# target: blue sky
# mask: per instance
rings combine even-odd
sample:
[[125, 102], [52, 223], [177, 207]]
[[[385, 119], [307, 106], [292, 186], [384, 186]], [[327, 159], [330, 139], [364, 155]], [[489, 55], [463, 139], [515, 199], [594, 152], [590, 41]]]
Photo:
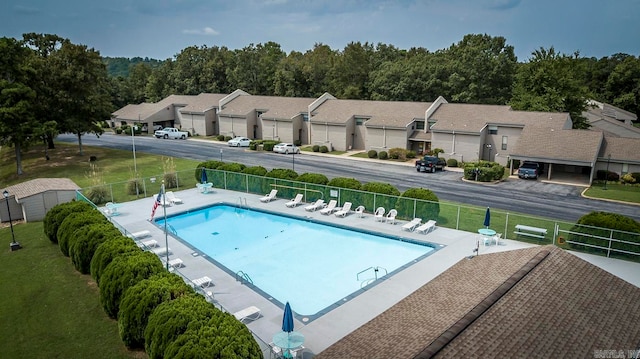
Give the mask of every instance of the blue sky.
[[558, 52], [569, 54], [579, 51], [582, 56], [599, 58], [619, 53], [640, 56], [640, 0], [358, 0], [199, 0], [113, 0], [109, 1], [81, 0], [7, 0], [0, 11], [0, 36], [22, 39], [22, 34], [29, 32], [56, 34], [95, 49], [104, 56], [119, 57], [148, 57], [162, 60], [173, 57], [188, 46], [225, 46], [231, 49], [240, 49], [248, 45], [275, 41], [286, 52], [311, 50], [316, 43], [328, 44], [332, 49], [341, 50], [351, 41], [390, 44], [402, 49], [421, 47], [434, 51], [446, 48], [459, 41], [467, 34], [485, 34], [504, 37], [514, 48], [519, 61], [526, 61], [534, 50], [553, 46]]

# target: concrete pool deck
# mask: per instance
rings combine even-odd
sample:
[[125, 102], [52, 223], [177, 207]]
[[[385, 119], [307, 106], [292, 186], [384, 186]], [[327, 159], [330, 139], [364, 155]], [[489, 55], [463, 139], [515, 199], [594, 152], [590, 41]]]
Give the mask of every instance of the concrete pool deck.
[[[211, 193], [203, 194], [194, 188], [176, 192], [176, 196], [183, 200], [183, 204], [166, 207], [167, 216], [173, 214], [217, 203], [240, 204], [250, 207], [299, 217], [319, 222], [339, 224], [431, 243], [441, 246], [433, 254], [386, 279], [380, 280], [356, 297], [343, 303], [317, 319], [307, 323], [295, 319], [295, 330], [305, 335], [304, 345], [311, 353], [318, 353], [327, 348], [346, 335], [380, 314], [464, 258], [473, 255], [479, 234], [438, 227], [427, 234], [403, 231], [401, 227], [407, 221], [398, 221], [395, 225], [375, 221], [370, 208], [362, 219], [353, 212], [345, 218], [305, 211], [305, 203], [292, 209], [284, 205], [290, 198], [263, 203], [258, 200], [262, 195], [257, 195], [216, 189]], [[260, 308], [261, 318], [246, 323], [253, 333], [266, 343], [271, 342], [274, 335], [281, 331], [283, 308], [246, 286], [234, 276], [217, 267], [199, 253], [168, 234], [166, 243], [171, 250], [169, 260], [180, 258], [185, 266], [175, 270], [192, 280], [205, 276], [210, 277], [214, 285], [204, 290], [212, 292], [215, 302], [229, 312], [233, 313], [252, 306]], [[150, 197], [125, 203], [119, 208], [119, 215], [111, 217], [112, 222], [129, 232], [149, 231], [150, 236], [139, 241], [155, 240], [161, 248], [165, 246], [165, 236], [163, 230], [149, 221], [154, 198]], [[635, 285], [640, 287], [640, 264], [579, 253], [574, 254]], [[502, 241], [503, 245], [480, 246], [479, 255], [534, 246], [533, 244], [519, 242], [506, 239]], [[163, 207], [158, 207], [154, 218], [162, 218], [164, 214]]]

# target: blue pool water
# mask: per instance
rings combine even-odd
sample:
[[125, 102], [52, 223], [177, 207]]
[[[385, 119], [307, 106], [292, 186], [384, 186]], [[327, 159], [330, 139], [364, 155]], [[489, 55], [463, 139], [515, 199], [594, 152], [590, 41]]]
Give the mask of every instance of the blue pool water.
[[[325, 312], [356, 295], [367, 285], [374, 285], [371, 279], [389, 274], [424, 257], [434, 250], [432, 246], [389, 238], [376, 235], [264, 212], [237, 208], [233, 206], [221, 204], [168, 217], [167, 221], [180, 239], [206, 255], [224, 269], [233, 274], [241, 271], [249, 275], [256, 287], [268, 298], [272, 298], [282, 303], [289, 301], [298, 315], [313, 317]], [[164, 219], [156, 223], [164, 226]], [[373, 267], [379, 267], [377, 274]]]

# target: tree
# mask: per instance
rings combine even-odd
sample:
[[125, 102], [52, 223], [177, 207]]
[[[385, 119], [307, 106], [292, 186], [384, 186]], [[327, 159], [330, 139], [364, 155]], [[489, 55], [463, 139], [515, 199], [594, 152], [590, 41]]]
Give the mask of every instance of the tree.
[[611, 104], [636, 114], [640, 114], [640, 59], [633, 56], [627, 57], [614, 68], [607, 80], [605, 86], [607, 92], [612, 94]]
[[554, 112], [568, 112], [573, 122], [573, 129], [585, 129], [589, 127], [588, 121], [581, 115], [586, 109], [588, 99], [592, 98], [583, 80], [584, 68], [581, 62], [577, 61], [579, 54], [577, 53], [572, 56], [556, 53], [553, 47], [548, 50], [541, 48], [533, 52], [533, 56], [528, 63], [523, 64], [519, 67], [516, 77], [513, 94], [510, 104], [515, 110]]
[[30, 86], [33, 79], [33, 70], [29, 65], [29, 61], [32, 54], [29, 50], [23, 47], [21, 43], [14, 39], [3, 37], [0, 41], [0, 143], [9, 145], [14, 147], [16, 160], [16, 168], [18, 176], [23, 174], [22, 163], [22, 149], [28, 145], [37, 129], [38, 125], [31, 108], [36, 98], [36, 93]]

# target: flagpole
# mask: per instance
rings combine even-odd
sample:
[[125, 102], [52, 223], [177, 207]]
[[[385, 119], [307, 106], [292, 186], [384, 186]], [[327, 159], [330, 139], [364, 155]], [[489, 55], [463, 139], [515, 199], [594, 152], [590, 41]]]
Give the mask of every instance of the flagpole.
[[168, 240], [167, 227], [166, 206], [166, 198], [165, 194], [164, 179], [162, 182], [162, 202], [161, 202], [163, 207], [164, 217], [164, 229], [165, 239], [166, 261], [166, 269], [168, 272], [169, 268], [169, 255]]

